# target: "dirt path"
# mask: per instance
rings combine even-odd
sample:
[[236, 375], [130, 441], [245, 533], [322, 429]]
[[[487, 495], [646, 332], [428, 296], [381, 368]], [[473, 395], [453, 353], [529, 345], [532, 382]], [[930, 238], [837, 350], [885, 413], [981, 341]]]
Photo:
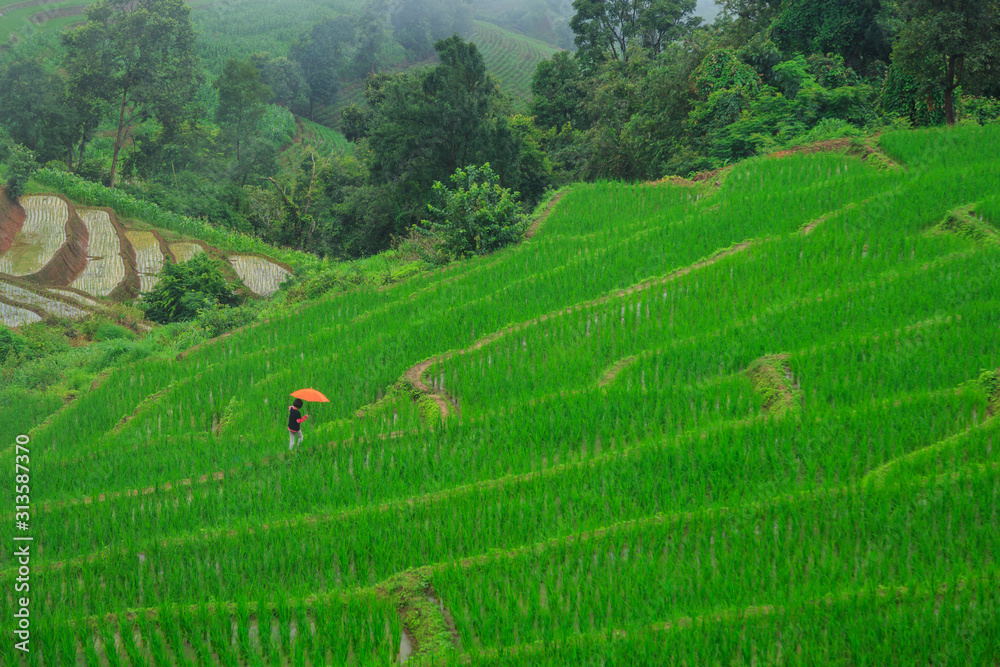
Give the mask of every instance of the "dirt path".
[[611, 384], [619, 374], [637, 362], [641, 356], [633, 355], [620, 360], [610, 367], [602, 376], [598, 383], [598, 386], [605, 387]]
[[799, 383], [792, 373], [787, 361], [788, 354], [780, 354], [763, 357], [752, 363], [744, 372], [751, 381], [756, 392], [761, 395], [763, 399], [761, 408], [762, 412], [778, 416], [793, 411], [801, 406], [801, 388]]

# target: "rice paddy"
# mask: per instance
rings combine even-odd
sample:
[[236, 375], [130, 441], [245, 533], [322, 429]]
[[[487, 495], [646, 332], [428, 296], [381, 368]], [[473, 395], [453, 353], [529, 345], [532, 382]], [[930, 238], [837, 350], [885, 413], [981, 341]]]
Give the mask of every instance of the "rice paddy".
[[204, 252], [204, 248], [200, 244], [193, 242], [179, 242], [169, 244], [170, 251], [174, 257], [176, 262], [183, 262], [190, 259], [199, 253]]
[[60, 300], [48, 297], [5, 281], [0, 280], [0, 296], [11, 301], [63, 317], [76, 318], [88, 315], [89, 311], [82, 309]]
[[140, 291], [151, 291], [159, 279], [159, 274], [162, 268], [164, 260], [159, 241], [151, 231], [127, 230], [126, 235], [136, 254], [137, 267], [140, 283]]
[[283, 282], [292, 275], [289, 271], [270, 260], [252, 255], [230, 255], [229, 259], [234, 269], [246, 287], [258, 295], [268, 297], [274, 294]]
[[39, 271], [49, 263], [66, 241], [66, 227], [69, 214], [69, 209], [65, 200], [55, 196], [30, 196], [22, 198], [22, 205], [26, 213], [25, 222], [12, 247], [0, 257], [0, 272], [18, 277], [33, 274]]
[[77, 207], [77, 211], [87, 228], [89, 237], [86, 267], [79, 277], [71, 283], [72, 287], [96, 296], [107, 296], [125, 279], [125, 264], [120, 254], [121, 244], [107, 211], [95, 209], [86, 209]]
[[[181, 358], [130, 363], [32, 431], [34, 560], [35, 664], [331, 664], [390, 665], [408, 651], [419, 665], [663, 664], [996, 664], [1000, 613], [1000, 461], [996, 444], [1000, 426], [1000, 245], [964, 233], [965, 211], [981, 211], [986, 226], [999, 179], [1000, 127], [885, 133], [880, 148], [906, 169], [878, 170], [854, 156], [818, 152], [749, 160], [726, 171], [719, 187], [606, 183], [575, 186], [554, 202], [531, 239], [513, 248], [386, 286], [343, 291], [192, 350]], [[286, 423], [291, 392], [304, 386], [322, 390], [331, 402], [306, 405], [305, 440], [289, 453]], [[13, 590], [18, 565], [0, 554], [0, 585]], [[0, 651], [7, 665], [20, 661], [8, 642]]]

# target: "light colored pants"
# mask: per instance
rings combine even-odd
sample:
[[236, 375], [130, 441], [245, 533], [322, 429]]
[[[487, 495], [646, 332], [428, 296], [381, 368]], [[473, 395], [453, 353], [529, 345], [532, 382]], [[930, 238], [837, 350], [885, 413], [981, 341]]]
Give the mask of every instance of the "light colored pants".
[[301, 443], [303, 439], [303, 435], [301, 431], [295, 432], [290, 431], [289, 446], [289, 452], [293, 449], [297, 438], [299, 443]]

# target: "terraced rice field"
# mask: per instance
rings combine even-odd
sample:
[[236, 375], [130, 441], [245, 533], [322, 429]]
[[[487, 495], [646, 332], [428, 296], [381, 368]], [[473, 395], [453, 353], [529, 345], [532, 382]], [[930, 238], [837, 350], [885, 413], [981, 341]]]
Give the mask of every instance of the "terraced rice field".
[[84, 317], [90, 312], [60, 300], [51, 298], [23, 288], [5, 281], [0, 280], [0, 296], [11, 301], [63, 317], [72, 318]]
[[291, 272], [272, 261], [265, 258], [249, 255], [230, 255], [229, 259], [234, 269], [247, 288], [258, 295], [267, 297], [271, 296], [277, 291], [281, 284], [291, 276]]
[[476, 44], [483, 56], [490, 74], [498, 80], [505, 91], [521, 103], [527, 103], [531, 96], [531, 80], [539, 62], [550, 58], [561, 49], [544, 42], [506, 30], [492, 23], [481, 21], [475, 21], [475, 33], [469, 39]]
[[96, 296], [107, 296], [125, 279], [125, 265], [121, 255], [121, 242], [107, 212], [102, 210], [77, 207], [77, 211], [87, 228], [89, 238], [86, 268], [70, 286]]
[[21, 203], [26, 213], [25, 222], [12, 247], [0, 257], [0, 272], [19, 277], [35, 273], [49, 263], [66, 240], [66, 228], [69, 211], [68, 205], [63, 199], [53, 196], [32, 196], [23, 198]]
[[282, 150], [280, 158], [286, 167], [299, 167], [314, 151], [318, 157], [325, 158], [346, 152], [350, 149], [351, 144], [347, 140], [339, 131], [310, 121], [304, 118], [296, 118], [296, 132], [292, 142]]
[[153, 233], [149, 231], [127, 230], [126, 235], [136, 254], [137, 269], [140, 281], [140, 291], [151, 291], [159, 279], [159, 274], [162, 269], [164, 258], [160, 246], [159, 241]]
[[[0, 272], [14, 277], [29, 276], [34, 292], [6, 282], [3, 293], [9, 301], [0, 313], [0, 323], [14, 327], [36, 321], [48, 314], [77, 318], [104, 307], [103, 298], [137, 298], [141, 292], [151, 290], [159, 280], [164, 258], [160, 239], [155, 231], [123, 229], [119, 222], [105, 210], [74, 206], [57, 196], [31, 196], [22, 198], [24, 216], [9, 203], [0, 213], [0, 236], [11, 248], [0, 256]], [[234, 261], [240, 276], [251, 290], [262, 296], [270, 296], [290, 273], [287, 269], [265, 258], [235, 254]], [[209, 247], [198, 241], [177, 241], [168, 246], [178, 261], [184, 261]], [[87, 307], [82, 310], [69, 302]]]
[[12, 327], [16, 327], [31, 323], [38, 322], [42, 320], [41, 316], [34, 312], [20, 307], [11, 305], [1, 300], [0, 301], [0, 323]]
[[199, 253], [204, 252], [204, 248], [200, 244], [193, 242], [182, 242], [178, 243], [172, 243], [169, 245], [170, 251], [177, 262], [183, 262], [190, 259]]
[[[390, 665], [409, 649], [419, 664], [480, 665], [652, 664], [996, 664], [1000, 615], [1000, 418], [1000, 245], [990, 238], [1000, 165], [1000, 127], [883, 134], [881, 147], [904, 168], [876, 170], [855, 157], [823, 152], [750, 160], [726, 171], [720, 186], [594, 184], [575, 187], [553, 202], [532, 238], [517, 247], [382, 288], [346, 291], [190, 351], [178, 360], [143, 360], [115, 372], [31, 433], [33, 664]], [[285, 426], [291, 391], [318, 388], [331, 402], [307, 405], [303, 444], [289, 453]], [[12, 591], [18, 570], [8, 551], [0, 554], [0, 586]], [[22, 662], [9, 641], [0, 650], [6, 665]], [[14, 613], [10, 595], [0, 598], [0, 615]], [[10, 521], [0, 524], [0, 540], [12, 539]], [[13, 469], [13, 447], [1, 454]]]
[[86, 306], [95, 307], [99, 306], [99, 302], [92, 298], [87, 297], [68, 289], [54, 288], [50, 288], [47, 290]]

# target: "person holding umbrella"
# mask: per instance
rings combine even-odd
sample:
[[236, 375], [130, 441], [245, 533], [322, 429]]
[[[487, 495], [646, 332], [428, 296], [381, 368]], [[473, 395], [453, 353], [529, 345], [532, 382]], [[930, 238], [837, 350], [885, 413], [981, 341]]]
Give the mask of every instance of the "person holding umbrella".
[[301, 443], [303, 436], [301, 430], [301, 423], [308, 419], [308, 415], [302, 416], [300, 410], [303, 405], [302, 399], [296, 398], [291, 406], [289, 406], [288, 429], [290, 434], [289, 443], [289, 451], [291, 451], [296, 443], [296, 437], [299, 443]]
[[309, 415], [303, 416], [300, 411], [303, 405], [303, 399], [311, 401], [330, 402], [322, 393], [312, 389], [302, 389], [291, 394], [295, 399], [289, 409], [289, 414], [287, 426], [290, 434], [289, 441], [289, 451], [293, 450], [297, 439], [299, 445], [304, 437], [301, 431], [301, 424], [308, 419]]

